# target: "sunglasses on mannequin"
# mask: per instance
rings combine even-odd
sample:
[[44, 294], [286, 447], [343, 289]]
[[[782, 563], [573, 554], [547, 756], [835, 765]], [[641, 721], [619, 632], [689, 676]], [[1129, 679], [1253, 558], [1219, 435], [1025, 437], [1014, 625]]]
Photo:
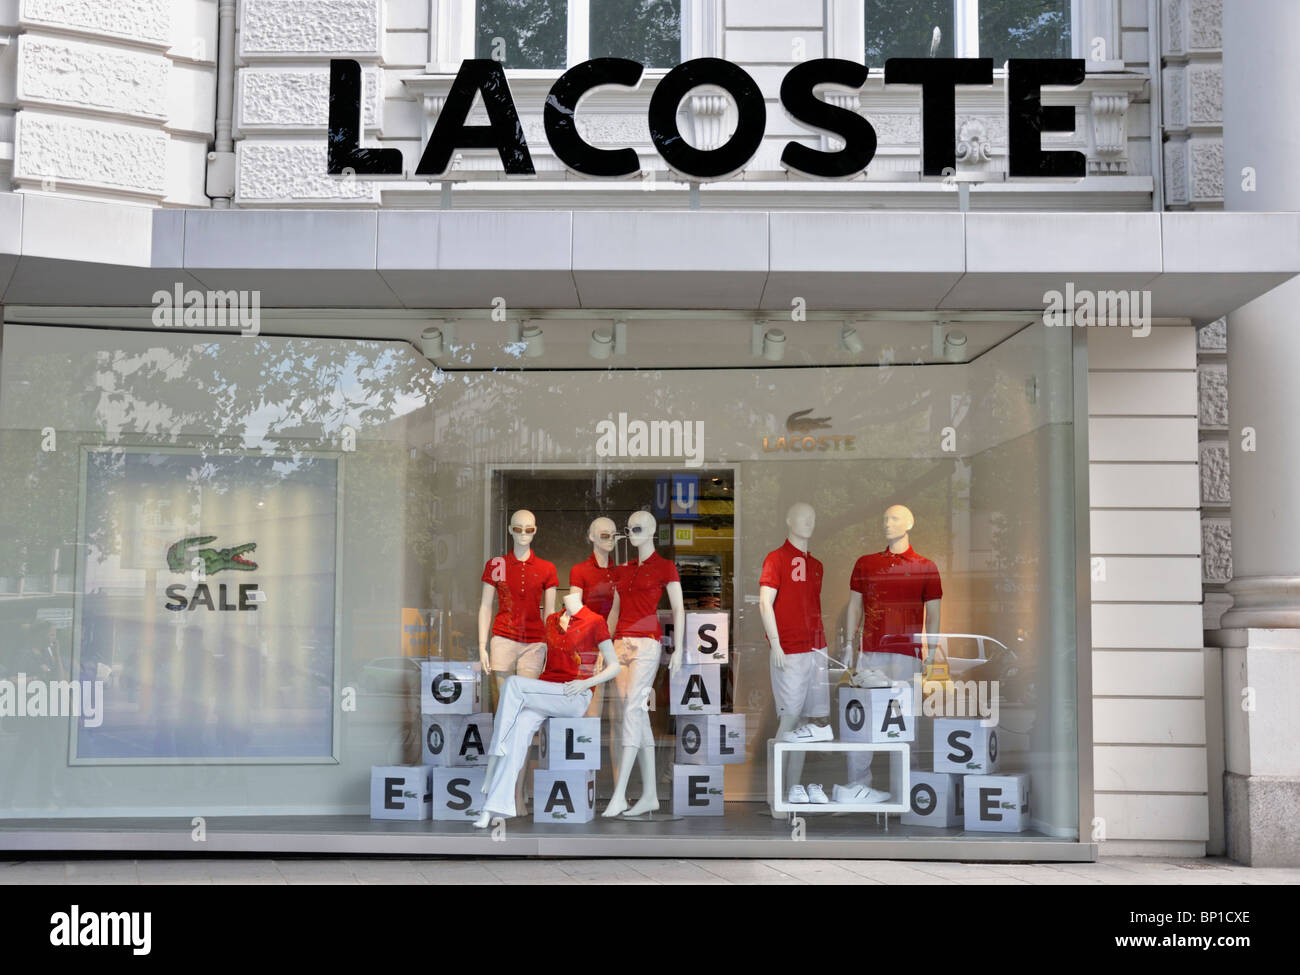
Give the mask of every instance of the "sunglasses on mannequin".
[[510, 531], [516, 534], [522, 534], [531, 535], [536, 532], [536, 526], [510, 526]]
[[597, 538], [602, 541], [607, 541], [615, 539], [618, 536], [613, 532], [602, 532], [597, 534]]

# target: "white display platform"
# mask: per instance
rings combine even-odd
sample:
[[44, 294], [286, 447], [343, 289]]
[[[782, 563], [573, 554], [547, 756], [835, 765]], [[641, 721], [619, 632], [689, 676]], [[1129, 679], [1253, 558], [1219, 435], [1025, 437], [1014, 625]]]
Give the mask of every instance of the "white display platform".
[[[775, 812], [798, 813], [867, 812], [878, 813], [903, 813], [909, 811], [908, 797], [910, 793], [910, 744], [903, 742], [876, 743], [827, 741], [807, 743], [786, 742], [769, 739], [769, 804]], [[857, 803], [831, 802], [824, 804], [803, 803], [791, 804], [786, 799], [788, 790], [783, 777], [786, 754], [797, 751], [806, 753], [819, 752], [890, 752], [890, 774], [889, 791], [894, 800], [886, 803]], [[828, 783], [823, 786], [828, 796], [833, 794], [833, 785]]]

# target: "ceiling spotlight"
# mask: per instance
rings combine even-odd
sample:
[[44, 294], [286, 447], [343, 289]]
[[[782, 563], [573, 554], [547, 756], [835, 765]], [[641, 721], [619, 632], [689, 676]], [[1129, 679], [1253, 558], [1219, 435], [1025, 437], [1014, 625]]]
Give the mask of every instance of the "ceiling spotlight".
[[783, 330], [774, 328], [766, 331], [762, 344], [762, 357], [769, 361], [780, 361], [784, 358], [786, 347], [786, 336]]
[[420, 337], [420, 346], [422, 354], [430, 361], [444, 354], [444, 333], [442, 327], [435, 325], [424, 328]]
[[841, 349], [853, 354], [860, 354], [863, 350], [864, 346], [861, 338], [858, 334], [857, 329], [845, 323], [840, 334], [840, 345]]
[[591, 333], [588, 350], [590, 356], [595, 359], [602, 360], [610, 358], [614, 351], [615, 339], [613, 330], [597, 329]]
[[519, 339], [524, 343], [523, 356], [530, 358], [537, 358], [543, 356], [545, 352], [543, 333], [538, 325], [530, 323], [523, 326]]
[[943, 342], [943, 350], [944, 356], [948, 361], [957, 363], [966, 361], [967, 353], [967, 337], [965, 333], [954, 329], [947, 333]]

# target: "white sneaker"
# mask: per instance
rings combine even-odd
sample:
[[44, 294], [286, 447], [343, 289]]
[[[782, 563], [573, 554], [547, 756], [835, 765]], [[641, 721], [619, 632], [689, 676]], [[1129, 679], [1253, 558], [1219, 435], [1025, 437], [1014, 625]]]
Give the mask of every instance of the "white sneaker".
[[835, 803], [870, 804], [884, 803], [890, 801], [892, 794], [857, 783], [846, 785], [834, 785], [832, 792]]
[[810, 798], [808, 793], [802, 785], [798, 784], [792, 784], [789, 789], [787, 798], [787, 802], [791, 804], [806, 804], [810, 802]]
[[830, 801], [820, 784], [809, 784], [806, 791], [810, 802], [813, 804], [829, 804]]
[[833, 733], [829, 726], [822, 725], [804, 724], [787, 733], [783, 738], [784, 742], [803, 743], [833, 740]]
[[856, 687], [877, 688], [891, 687], [892, 682], [886, 674], [879, 668], [868, 668], [857, 673], [852, 682]]

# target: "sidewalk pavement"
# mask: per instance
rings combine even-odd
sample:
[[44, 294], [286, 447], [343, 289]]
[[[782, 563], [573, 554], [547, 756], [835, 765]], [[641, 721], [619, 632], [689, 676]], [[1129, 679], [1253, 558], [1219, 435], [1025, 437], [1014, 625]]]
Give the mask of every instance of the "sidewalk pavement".
[[585, 884], [843, 884], [1171, 885], [1300, 884], [1300, 868], [1250, 868], [1219, 858], [1194, 859], [1106, 857], [1096, 863], [1040, 864], [849, 860], [521, 859], [491, 858], [478, 859], [230, 858], [215, 859], [111, 859], [107, 858], [0, 860], [0, 885], [31, 884]]

